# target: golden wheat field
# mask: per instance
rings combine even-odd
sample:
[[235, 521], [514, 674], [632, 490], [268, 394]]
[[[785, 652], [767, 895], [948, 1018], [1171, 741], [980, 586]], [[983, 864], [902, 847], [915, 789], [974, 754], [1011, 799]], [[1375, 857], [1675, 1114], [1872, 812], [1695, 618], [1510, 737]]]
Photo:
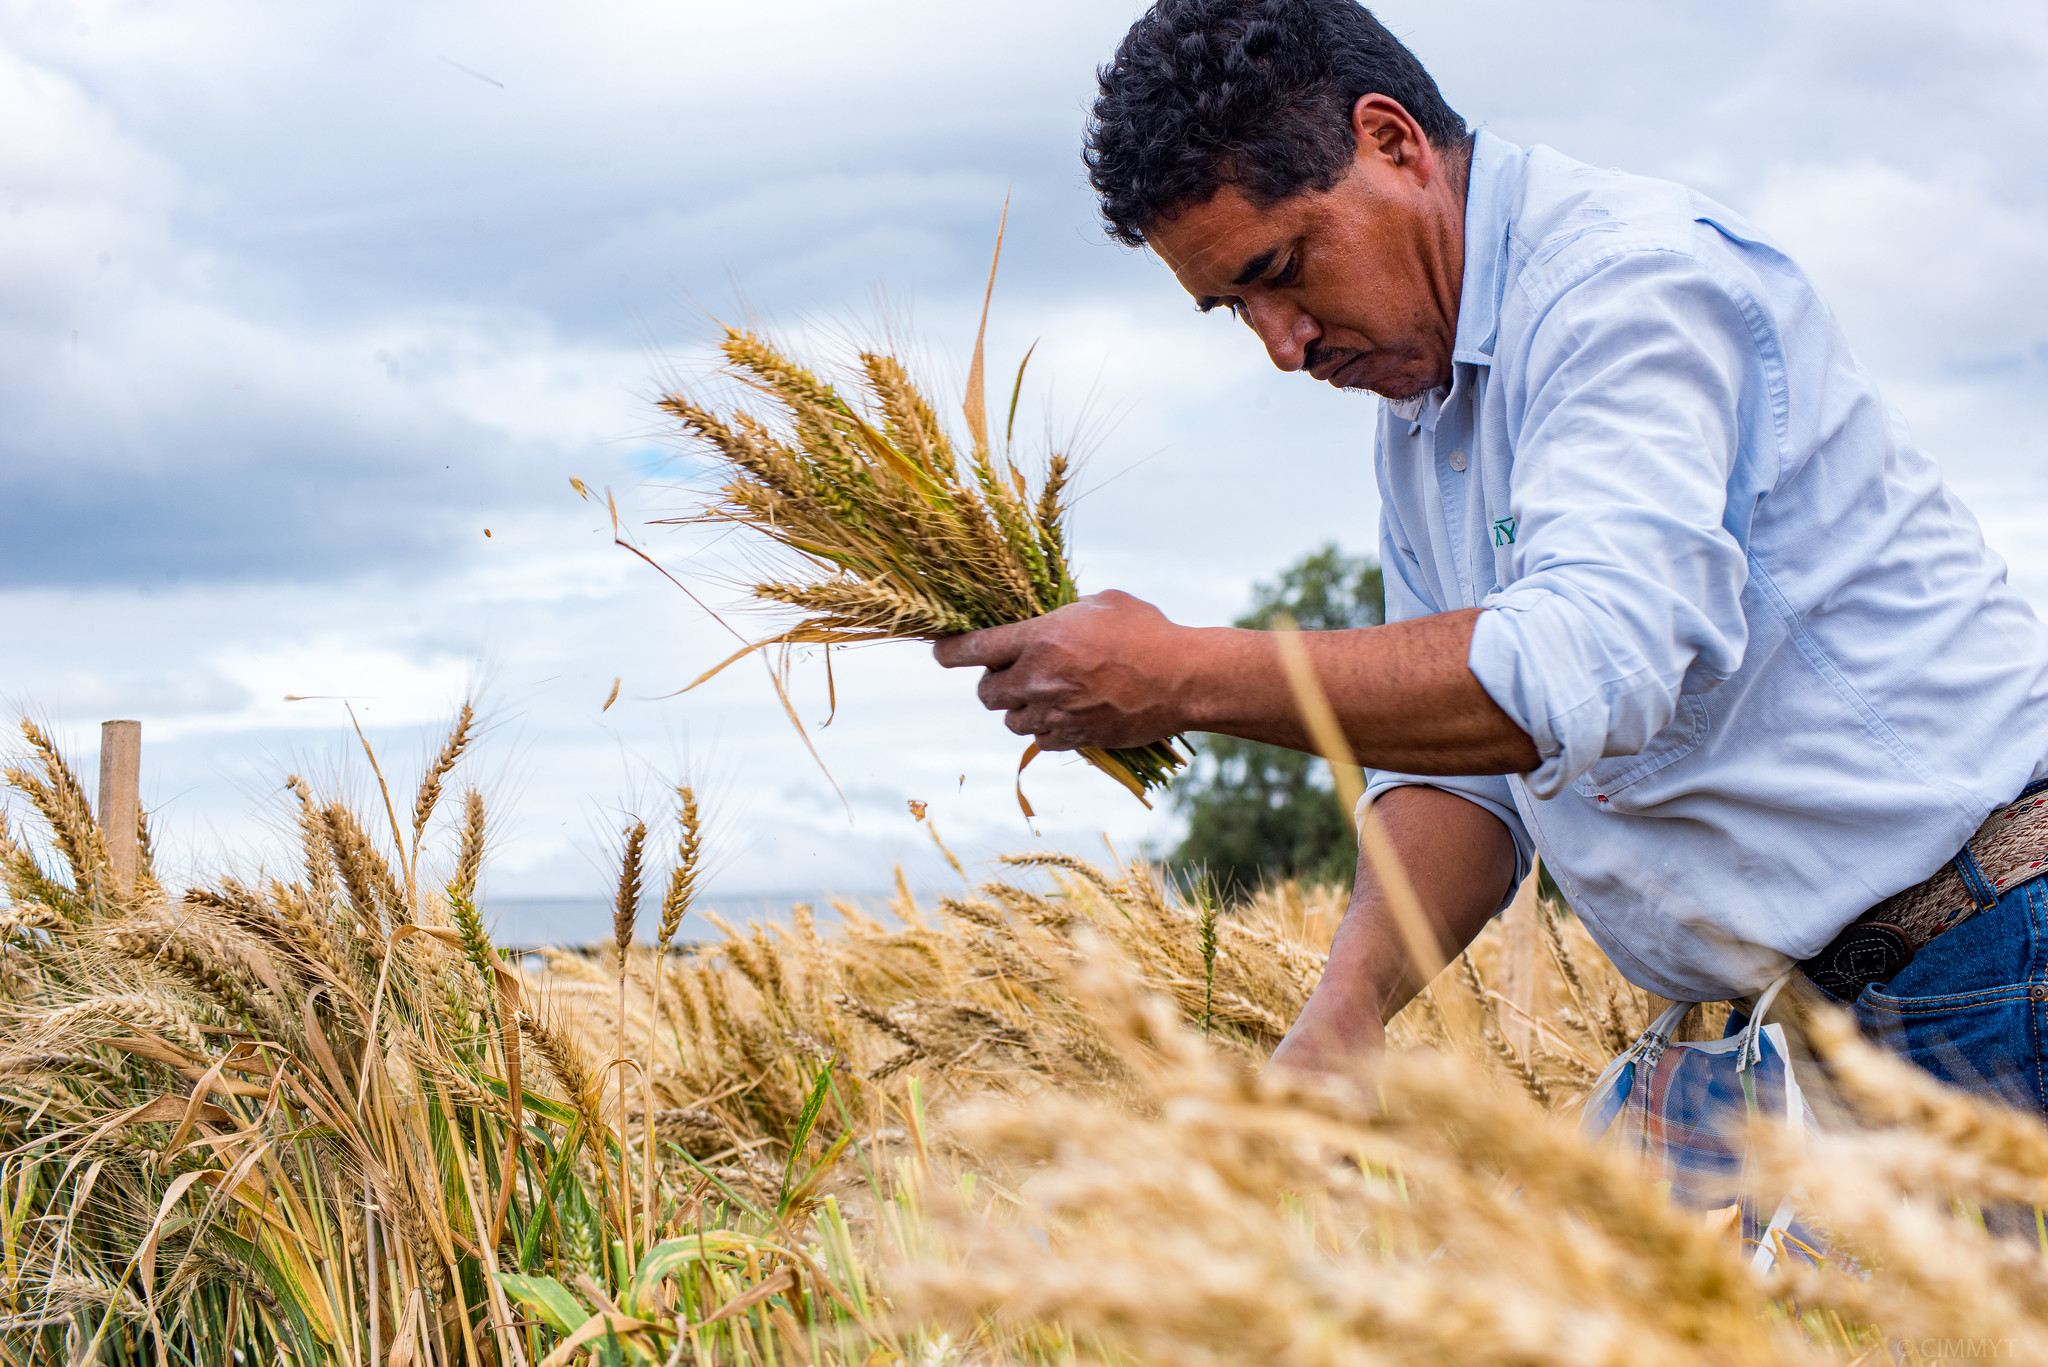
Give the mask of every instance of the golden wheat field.
[[1731, 1220], [1676, 1208], [1630, 1158], [1577, 1137], [1573, 1104], [1650, 1012], [1562, 908], [1542, 907], [1538, 1018], [1521, 1019], [1495, 989], [1506, 960], [1495, 929], [1394, 1024], [1395, 1051], [1348, 1084], [1276, 1080], [1259, 1068], [1315, 982], [1342, 893], [1283, 885], [1239, 905], [1211, 907], [1141, 862], [1111, 867], [1042, 854], [1012, 859], [933, 902], [901, 890], [887, 917], [796, 908], [786, 924], [726, 928], [716, 944], [673, 945], [705, 833], [691, 792], [625, 832], [616, 945], [509, 957], [492, 946], [478, 892], [491, 816], [461, 775], [474, 726], [467, 710], [423, 775], [358, 810], [294, 777], [287, 790], [302, 849], [293, 865], [169, 889], [144, 861], [132, 883], [114, 877], [86, 792], [44, 733], [27, 725], [8, 777], [17, 814], [0, 840], [0, 1125], [0, 1352], [8, 1363], [564, 1364], [1611, 1364], [2038, 1360], [2048, 1355], [2048, 1264], [2039, 1232], [1992, 1233], [1982, 1211], [2048, 1205], [2048, 1129], [1928, 1082], [1819, 1017], [1809, 1035], [1843, 1095], [1843, 1116], [1820, 1135], [1753, 1134], [1753, 1172], [1764, 1200], [1791, 1191], [1829, 1240], [1822, 1262], [1757, 1274]]

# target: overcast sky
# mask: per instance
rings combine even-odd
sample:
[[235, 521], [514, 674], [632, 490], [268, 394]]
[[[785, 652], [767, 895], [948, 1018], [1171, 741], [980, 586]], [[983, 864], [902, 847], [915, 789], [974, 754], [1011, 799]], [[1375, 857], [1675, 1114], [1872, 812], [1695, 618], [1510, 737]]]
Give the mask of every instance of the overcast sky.
[[[713, 805], [721, 892], [880, 889], [898, 859], [924, 884], [942, 872], [905, 802], [921, 800], [966, 857], [1048, 843], [1083, 851], [1171, 844], [1175, 828], [1097, 774], [1047, 759], [1030, 771], [1036, 836], [1010, 796], [1018, 743], [917, 645], [837, 656], [838, 718], [813, 736], [848, 802], [835, 798], [752, 665], [684, 697], [667, 696], [724, 653], [730, 639], [652, 570], [611, 545], [607, 520], [568, 481], [613, 488], [645, 547], [684, 578], [704, 564], [686, 535], [640, 524], [690, 504], [650, 401], [666, 375], [701, 368], [709, 318], [750, 316], [801, 340], [896, 329], [953, 407], [1003, 196], [1012, 218], [990, 335], [991, 366], [1006, 373], [1037, 339], [1020, 428], [1085, 445], [1089, 463], [1073, 535], [1083, 588], [1125, 587], [1190, 623], [1219, 623], [1244, 610], [1252, 583], [1325, 540], [1370, 551], [1378, 515], [1369, 466], [1374, 401], [1273, 372], [1247, 331], [1194, 311], [1157, 261], [1103, 240], [1075, 152], [1095, 69], [1140, 7], [1126, 2], [928, 3], [209, 3], [0, 4], [0, 700], [53, 722], [89, 774], [104, 717], [144, 720], [145, 794], [176, 872], [277, 859], [278, 784], [288, 771], [361, 785], [339, 696], [351, 697], [394, 777], [410, 774], [462, 697], [474, 691], [494, 726], [472, 765], [497, 807], [493, 895], [602, 893], [606, 847], [627, 809], [662, 817], [665, 784], [693, 778]], [[1776, 235], [1817, 279], [1869, 366], [1980, 517], [2026, 594], [2048, 607], [2048, 386], [2048, 9], [2036, 1], [1680, 4], [1405, 2], [1379, 6], [1469, 122], [1588, 161], [1691, 182]], [[825, 718], [822, 674], [800, 660], [796, 696], [811, 724]]]

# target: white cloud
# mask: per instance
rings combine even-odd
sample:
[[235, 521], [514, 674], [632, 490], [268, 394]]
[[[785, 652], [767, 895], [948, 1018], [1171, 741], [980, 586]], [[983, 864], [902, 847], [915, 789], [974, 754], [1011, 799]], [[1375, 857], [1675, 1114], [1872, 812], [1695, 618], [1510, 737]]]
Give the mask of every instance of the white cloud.
[[1841, 165], [1782, 163], [1764, 175], [1751, 213], [1773, 230], [1831, 298], [1866, 362], [1882, 370], [1915, 377], [2006, 371], [2039, 365], [2048, 354], [2048, 205], [2016, 203], [1997, 183], [1984, 183], [1965, 165], [1933, 177], [1864, 157]]
[[0, 306], [0, 330], [39, 338], [52, 359], [79, 303], [105, 306], [161, 263], [164, 222], [178, 180], [173, 166], [126, 137], [110, 114], [63, 74], [37, 66], [0, 47], [0, 123], [16, 133], [0, 143]]

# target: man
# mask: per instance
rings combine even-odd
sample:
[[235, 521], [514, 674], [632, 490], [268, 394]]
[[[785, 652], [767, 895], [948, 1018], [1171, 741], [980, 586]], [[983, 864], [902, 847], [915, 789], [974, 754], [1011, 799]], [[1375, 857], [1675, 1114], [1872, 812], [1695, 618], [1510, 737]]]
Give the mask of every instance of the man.
[[[1962, 1081], [1996, 1078], [2036, 1108], [2048, 1103], [2040, 1040], [2048, 1010], [2048, 811], [2027, 800], [1972, 841], [1982, 822], [2048, 774], [2048, 632], [2011, 590], [1973, 520], [1887, 409], [1799, 266], [1734, 213], [1676, 185], [1594, 168], [1467, 129], [1414, 57], [1353, 0], [1159, 0], [1102, 71], [1085, 157], [1112, 236], [1155, 252], [1203, 309], [1241, 318], [1280, 368], [1382, 396], [1376, 457], [1389, 625], [1303, 638], [1442, 944], [1463, 947], [1507, 901], [1539, 849], [1586, 926], [1632, 982], [1674, 1000], [1712, 1001], [1754, 994], [1795, 966], [1934, 1071]], [[1177, 626], [1134, 597], [1106, 592], [1033, 621], [941, 642], [941, 663], [987, 668], [980, 697], [1046, 749], [1134, 745], [1191, 729], [1311, 749], [1270, 635]], [[1378, 1045], [1385, 1020], [1419, 988], [1365, 869], [1320, 985], [1274, 1059], [1285, 1066], [1331, 1069]]]

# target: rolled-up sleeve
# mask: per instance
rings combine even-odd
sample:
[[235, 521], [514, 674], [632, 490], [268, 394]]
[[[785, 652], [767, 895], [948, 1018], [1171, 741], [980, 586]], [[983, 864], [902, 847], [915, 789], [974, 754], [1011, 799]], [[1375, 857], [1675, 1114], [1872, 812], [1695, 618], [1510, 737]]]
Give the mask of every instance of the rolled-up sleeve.
[[[1516, 871], [1507, 897], [1500, 903], [1503, 909], [1534, 865], [1534, 845], [1519, 814], [1506, 776], [1421, 776], [1386, 770], [1368, 770], [1366, 790], [1360, 804], [1369, 803], [1391, 789], [1406, 786], [1430, 786], [1462, 797], [1496, 816], [1509, 831], [1516, 850]], [[1381, 523], [1381, 554], [1387, 622], [1395, 622], [1442, 611], [1422, 586], [1414, 551], [1394, 520], [1384, 510], [1392, 504], [1384, 495]]]
[[1706, 691], [1737, 671], [1747, 642], [1741, 601], [1747, 570], [1744, 549], [1723, 525], [1731, 470], [1738, 458], [1743, 377], [1763, 356], [1741, 298], [1682, 252], [1619, 253], [1558, 294], [1537, 317], [1525, 362], [1500, 375], [1515, 440], [1510, 494], [1517, 531], [1509, 587], [1484, 600], [1467, 662], [1485, 691], [1532, 740], [1542, 763], [1524, 779], [1532, 796], [1552, 798], [1602, 757], [1634, 754], [1671, 721], [1681, 690]]

